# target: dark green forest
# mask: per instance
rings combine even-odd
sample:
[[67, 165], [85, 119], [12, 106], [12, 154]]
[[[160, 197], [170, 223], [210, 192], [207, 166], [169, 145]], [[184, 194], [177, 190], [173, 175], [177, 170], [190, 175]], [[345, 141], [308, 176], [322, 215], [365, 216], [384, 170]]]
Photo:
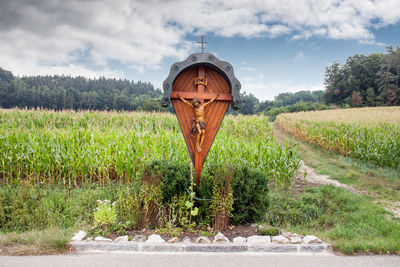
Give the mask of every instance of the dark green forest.
[[103, 77], [96, 79], [89, 79], [82, 77], [58, 76], [47, 76], [15, 77], [11, 72], [0, 69], [0, 106], [4, 108], [40, 108], [58, 110], [68, 109], [73, 110], [124, 110], [128, 111], [139, 110], [151, 111], [156, 110], [163, 110], [156, 100], [162, 96], [161, 90], [155, 89], [151, 83], [138, 81], [139, 82], [117, 79], [107, 79]]
[[[155, 89], [151, 83], [145, 82], [135, 82], [127, 80], [107, 79], [103, 77], [96, 79], [90, 79], [82, 77], [58, 76], [40, 76], [16, 77], [10, 72], [0, 68], [0, 106], [4, 108], [40, 108], [56, 110], [92, 110], [161, 111], [173, 111], [172, 107], [165, 109], [159, 105], [158, 100], [162, 97], [162, 93], [160, 89]], [[295, 104], [299, 102], [321, 102], [323, 91], [312, 92], [308, 91], [302, 91], [295, 93], [284, 93], [277, 96], [274, 101], [269, 101], [261, 102], [252, 94], [243, 93], [241, 97], [244, 101], [243, 107], [238, 112], [229, 109], [228, 112], [234, 114], [238, 113], [247, 115], [260, 113], [275, 107], [285, 106]]]
[[[341, 108], [371, 106], [381, 106], [400, 105], [400, 48], [387, 47], [386, 53], [371, 54], [367, 56], [358, 54], [348, 58], [344, 64], [336, 62], [325, 68], [325, 91], [302, 91], [294, 93], [281, 93], [272, 101], [261, 101], [251, 94], [244, 93], [240, 96], [244, 102], [243, 106], [239, 111], [227, 110], [232, 114], [258, 114], [262, 113], [274, 119], [279, 113], [327, 109], [341, 107]], [[41, 108], [57, 110], [69, 109], [74, 110], [121, 110], [132, 111], [136, 110], [151, 111], [169, 111], [173, 112], [173, 108], [165, 109], [158, 104], [158, 100], [162, 95], [161, 89], [155, 89], [150, 82], [133, 81], [118, 79], [107, 79], [103, 77], [96, 79], [90, 79], [82, 77], [58, 76], [42, 76], [16, 77], [10, 72], [0, 68], [0, 107], [7, 108]]]
[[274, 119], [279, 113], [318, 110], [322, 110], [330, 108], [342, 108], [376, 106], [387, 106], [400, 105], [400, 48], [393, 49], [393, 46], [386, 47], [386, 53], [377, 53], [366, 56], [357, 54], [348, 58], [344, 64], [337, 62], [325, 68], [325, 91], [301, 91], [294, 93], [282, 93], [275, 97], [274, 101], [267, 101], [259, 102], [257, 98], [252, 95], [244, 95], [245, 105], [240, 112], [246, 114], [262, 113]]
[[393, 49], [393, 46], [388, 46], [385, 54], [371, 54], [367, 56], [358, 54], [348, 58], [344, 64], [336, 62], [326, 68], [325, 75], [325, 82], [326, 90], [323, 97], [326, 104], [335, 104], [344, 107], [381, 106], [400, 105], [400, 48]]

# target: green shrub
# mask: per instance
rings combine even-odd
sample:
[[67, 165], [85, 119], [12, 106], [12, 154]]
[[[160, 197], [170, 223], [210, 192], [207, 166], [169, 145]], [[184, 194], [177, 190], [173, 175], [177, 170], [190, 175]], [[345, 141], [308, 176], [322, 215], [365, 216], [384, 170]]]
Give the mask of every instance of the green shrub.
[[213, 181], [213, 194], [211, 203], [210, 207], [210, 211], [212, 218], [212, 226], [214, 230], [218, 231], [222, 231], [226, 230], [229, 226], [230, 218], [232, 214], [234, 200], [233, 197], [233, 192], [231, 186], [232, 172], [232, 168], [220, 168], [215, 174]]
[[[259, 170], [242, 165], [236, 166], [235, 165], [229, 168], [214, 165], [209, 167], [203, 172], [199, 189], [199, 194], [202, 199], [211, 199], [212, 197], [213, 180], [216, 175], [221, 172], [221, 168], [225, 171], [231, 171], [231, 185], [234, 199], [232, 215], [230, 222], [234, 224], [241, 223], [249, 223], [259, 221], [264, 219], [269, 202], [268, 193], [269, 190], [268, 185], [269, 180], [266, 174]], [[210, 201], [200, 201], [201, 218], [205, 218], [204, 211], [210, 206]]]
[[275, 236], [279, 235], [279, 229], [274, 227], [268, 227], [260, 230], [260, 234], [266, 236]]
[[188, 193], [187, 191], [190, 185], [190, 169], [188, 164], [178, 164], [169, 162], [165, 160], [153, 160], [145, 166], [143, 174], [142, 180], [155, 179], [160, 179], [161, 183], [160, 183], [163, 199], [163, 203], [169, 203], [174, 196], [181, 196]]
[[234, 193], [233, 216], [231, 221], [233, 224], [249, 222], [256, 222], [264, 219], [269, 203], [268, 190], [269, 192], [268, 184], [269, 180], [266, 174], [260, 170], [242, 165], [233, 169], [232, 188]]
[[107, 200], [97, 200], [98, 204], [98, 206], [94, 211], [94, 222], [95, 226], [110, 225], [114, 225], [117, 221], [117, 214], [115, 206], [116, 202], [111, 203], [111, 201]]
[[101, 186], [97, 184], [89, 185], [79, 188], [34, 184], [22, 181], [19, 185], [5, 185], [0, 187], [0, 232], [37, 230], [55, 227], [63, 229], [77, 225], [94, 225], [94, 217], [93, 210], [98, 206], [97, 201], [106, 199], [116, 203], [115, 210], [117, 217], [116, 225], [139, 228], [158, 225], [163, 226], [168, 222], [175, 227], [181, 227], [185, 229], [191, 229], [193, 225], [205, 225], [210, 223], [210, 207], [213, 191], [213, 182], [217, 171], [222, 178], [229, 171], [234, 200], [233, 207], [233, 212], [230, 219], [232, 223], [254, 222], [263, 218], [268, 204], [268, 180], [262, 172], [243, 166], [239, 166], [228, 168], [215, 166], [206, 169], [203, 173], [200, 188], [195, 188], [196, 192], [191, 191], [189, 166], [172, 164], [164, 161], [154, 161], [147, 165], [142, 180], [142, 185], [137, 184], [115, 184], [111, 183]]
[[118, 216], [119, 221], [124, 223], [132, 227], [136, 227], [140, 217], [140, 205], [141, 199], [140, 195], [139, 190], [135, 190], [128, 187], [119, 190], [118, 200], [117, 204]]

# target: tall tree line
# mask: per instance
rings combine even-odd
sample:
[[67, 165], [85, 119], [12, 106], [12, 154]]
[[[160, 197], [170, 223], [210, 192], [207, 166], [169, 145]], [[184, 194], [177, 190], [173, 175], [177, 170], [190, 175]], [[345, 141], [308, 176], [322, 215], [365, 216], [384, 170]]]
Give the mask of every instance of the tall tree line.
[[149, 111], [162, 109], [156, 100], [162, 96], [161, 90], [155, 89], [151, 83], [138, 81], [138, 82], [131, 81], [124, 79], [107, 79], [103, 77], [96, 79], [90, 79], [82, 77], [58, 76], [46, 76], [16, 77], [10, 72], [0, 68], [0, 106], [4, 108], [42, 108], [58, 110], [66, 109], [79, 110], [145, 110]]
[[[145, 82], [135, 82], [127, 80], [107, 79], [103, 77], [96, 79], [90, 79], [82, 77], [58, 76], [42, 76], [16, 77], [10, 72], [0, 68], [0, 107], [7, 108], [42, 108], [58, 110], [68, 109], [77, 110], [125, 110], [129, 111], [138, 110], [152, 111], [161, 110], [165, 110], [159, 104], [157, 100], [162, 97], [162, 93], [160, 89], [155, 89], [151, 83]], [[261, 102], [252, 94], [242, 93], [243, 106], [238, 112], [231, 109], [227, 112], [234, 114], [243, 114], [248, 115], [266, 112], [273, 108], [291, 105], [301, 102], [312, 103], [321, 101], [322, 91], [302, 91], [294, 93], [283, 93], [278, 95], [274, 101], [265, 101]], [[168, 110], [173, 111], [172, 106]]]
[[289, 92], [279, 94], [279, 95], [274, 97], [274, 100], [259, 101], [253, 94], [249, 94], [245, 93], [241, 94], [241, 98], [244, 102], [242, 107], [239, 111], [235, 111], [229, 108], [228, 113], [235, 114], [243, 114], [247, 115], [256, 114], [263, 114], [270, 117], [273, 121], [277, 115], [281, 113], [292, 112], [318, 110], [329, 109], [322, 101], [324, 91], [320, 90], [314, 91], [305, 90], [297, 92], [293, 93]]
[[367, 56], [363, 55], [355, 55], [347, 59], [345, 64], [336, 62], [326, 68], [325, 75], [325, 80], [326, 90], [324, 95], [324, 99], [327, 104], [334, 104], [344, 106], [358, 107], [365, 106], [381, 106], [400, 105], [400, 48], [393, 49], [393, 46], [388, 46], [385, 54], [371, 54]]

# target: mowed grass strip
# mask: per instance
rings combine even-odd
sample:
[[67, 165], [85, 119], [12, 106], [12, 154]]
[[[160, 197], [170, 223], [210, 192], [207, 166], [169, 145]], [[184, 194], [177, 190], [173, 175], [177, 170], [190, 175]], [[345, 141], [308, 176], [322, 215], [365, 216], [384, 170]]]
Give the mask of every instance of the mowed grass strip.
[[318, 111], [304, 112], [285, 114], [281, 114], [277, 117], [276, 122], [280, 129], [301, 139], [318, 145], [329, 150], [334, 150], [346, 155], [365, 161], [372, 162], [380, 166], [385, 166], [400, 169], [400, 107], [377, 107], [375, 108], [365, 108], [340, 110]]
[[43, 230], [35, 230], [24, 232], [0, 233], [0, 255], [32, 255], [55, 254], [64, 253], [69, 251], [69, 247], [68, 243], [71, 237], [78, 229], [73, 227], [62, 230], [58, 228], [53, 227]]

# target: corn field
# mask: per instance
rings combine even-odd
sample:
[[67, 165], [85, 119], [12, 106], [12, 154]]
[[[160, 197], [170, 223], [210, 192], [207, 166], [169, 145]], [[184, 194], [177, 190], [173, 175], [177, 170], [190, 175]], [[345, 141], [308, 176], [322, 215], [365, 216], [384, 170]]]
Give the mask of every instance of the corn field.
[[303, 112], [279, 115], [276, 120], [277, 124], [282, 130], [291, 134], [301, 139], [318, 145], [329, 150], [335, 150], [342, 154], [383, 166], [391, 167], [400, 169], [400, 107], [376, 107], [372, 108], [363, 108], [321, 111]]
[[[190, 159], [176, 116], [168, 113], [100, 112], [58, 112], [43, 110], [0, 110], [0, 181], [7, 184], [17, 184], [22, 180], [27, 180], [33, 183], [61, 184], [75, 186], [93, 183], [105, 184], [114, 181], [125, 183], [134, 181], [141, 173], [145, 163], [154, 159], [165, 159], [171, 162], [188, 163]], [[214, 141], [205, 163], [205, 167], [211, 163], [224, 164], [243, 164], [261, 169], [279, 184], [287, 184], [296, 173], [299, 167], [299, 160], [293, 147], [278, 145], [275, 141], [266, 116], [226, 116]]]

